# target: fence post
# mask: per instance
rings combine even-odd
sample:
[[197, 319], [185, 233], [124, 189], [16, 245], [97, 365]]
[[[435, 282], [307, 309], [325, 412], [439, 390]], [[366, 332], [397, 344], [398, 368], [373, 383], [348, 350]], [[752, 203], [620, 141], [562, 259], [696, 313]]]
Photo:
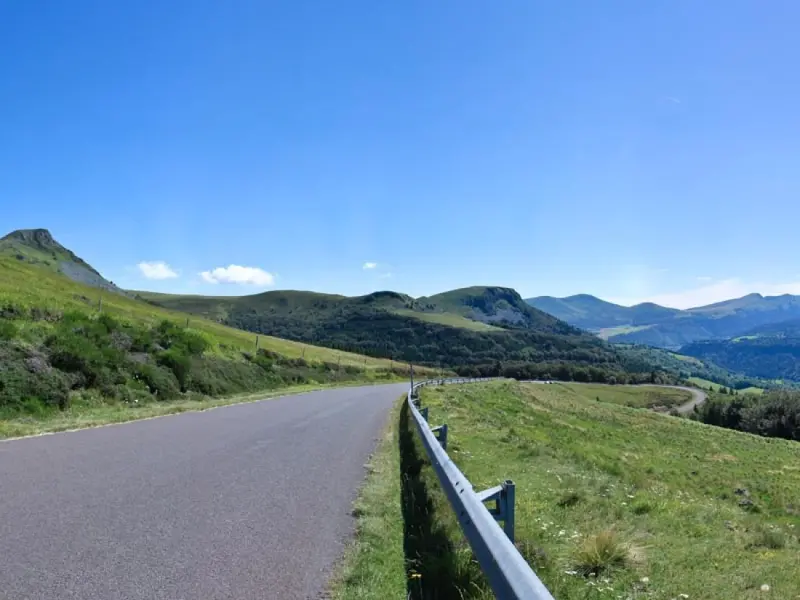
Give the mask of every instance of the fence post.
[[259, 337], [260, 336], [256, 335], [256, 341], [255, 346], [257, 352], [259, 348]]
[[425, 421], [428, 422], [429, 418], [429, 407], [425, 407], [420, 409], [420, 412]]

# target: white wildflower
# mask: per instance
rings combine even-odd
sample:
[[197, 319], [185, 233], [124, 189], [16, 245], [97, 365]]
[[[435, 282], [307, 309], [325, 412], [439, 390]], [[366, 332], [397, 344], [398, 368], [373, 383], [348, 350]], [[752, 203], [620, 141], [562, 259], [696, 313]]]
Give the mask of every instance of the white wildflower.
[[762, 592], [766, 592], [770, 591], [770, 586], [767, 584], [762, 584], [760, 589], [761, 589]]
[[644, 584], [648, 584], [650, 580], [649, 579], [648, 577], [645, 577], [641, 578], [640, 582]]

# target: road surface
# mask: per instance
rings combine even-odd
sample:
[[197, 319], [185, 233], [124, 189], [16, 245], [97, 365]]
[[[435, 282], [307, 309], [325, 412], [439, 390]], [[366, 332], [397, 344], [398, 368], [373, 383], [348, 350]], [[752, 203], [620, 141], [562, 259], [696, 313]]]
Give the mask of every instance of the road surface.
[[307, 599], [321, 596], [354, 525], [350, 508], [364, 475], [364, 464], [376, 443], [393, 401], [408, 389], [407, 383], [324, 391], [120, 425], [0, 443], [0, 600], [204, 600]]

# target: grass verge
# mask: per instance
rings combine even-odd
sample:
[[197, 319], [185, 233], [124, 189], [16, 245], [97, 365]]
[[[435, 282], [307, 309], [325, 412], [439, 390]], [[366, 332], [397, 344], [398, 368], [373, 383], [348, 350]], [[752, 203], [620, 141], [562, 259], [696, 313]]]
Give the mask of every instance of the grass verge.
[[130, 405], [122, 403], [110, 404], [99, 402], [93, 405], [74, 404], [67, 410], [48, 413], [42, 416], [24, 415], [6, 419], [0, 419], [0, 440], [89, 428], [187, 412], [200, 411], [236, 404], [299, 394], [312, 391], [342, 387], [385, 384], [404, 380], [398, 379], [392, 381], [350, 381], [331, 384], [318, 384], [300, 385], [261, 392], [242, 394], [219, 398], [210, 398], [197, 395], [179, 400], [167, 402], [152, 402], [139, 405]]
[[392, 421], [369, 465], [367, 478], [354, 508], [357, 519], [356, 535], [346, 554], [342, 567], [332, 586], [332, 596], [338, 600], [381, 600], [389, 598], [460, 600], [472, 589], [473, 596], [481, 580], [480, 572], [468, 546], [452, 542], [449, 529], [457, 525], [416, 432], [406, 404], [402, 398], [392, 412]]
[[[489, 487], [508, 477], [516, 482], [516, 545], [558, 600], [702, 598], [708, 600], [765, 598], [798, 598], [800, 512], [797, 499], [800, 495], [800, 445], [780, 439], [767, 439], [587, 398], [561, 386], [528, 385], [506, 382], [422, 389], [422, 400], [429, 407], [432, 422], [449, 424], [448, 452], [477, 489]], [[435, 514], [436, 524], [446, 531], [457, 560], [464, 542], [447, 506]], [[478, 577], [462, 590], [462, 598], [490, 597]]]

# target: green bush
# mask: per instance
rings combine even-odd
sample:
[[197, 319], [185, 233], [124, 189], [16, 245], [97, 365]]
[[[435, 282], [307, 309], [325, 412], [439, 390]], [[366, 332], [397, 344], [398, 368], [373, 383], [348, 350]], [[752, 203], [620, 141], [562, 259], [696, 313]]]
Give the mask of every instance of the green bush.
[[17, 328], [13, 322], [6, 320], [0, 320], [0, 340], [10, 340], [15, 338], [17, 334]]
[[25, 406], [29, 408], [38, 402], [47, 407], [67, 408], [69, 404], [69, 388], [67, 376], [46, 364], [38, 367], [30, 362], [31, 358], [24, 349], [14, 345], [10, 342], [0, 342], [0, 408], [18, 409], [25, 413]]
[[180, 395], [180, 388], [177, 380], [172, 372], [165, 368], [154, 365], [146, 364], [137, 366], [134, 377], [139, 381], [145, 384], [150, 393], [158, 400], [162, 401], [174, 399]]
[[192, 367], [190, 356], [180, 348], [174, 347], [159, 353], [155, 358], [158, 364], [171, 370], [177, 380], [182, 392], [187, 391], [187, 384]]

